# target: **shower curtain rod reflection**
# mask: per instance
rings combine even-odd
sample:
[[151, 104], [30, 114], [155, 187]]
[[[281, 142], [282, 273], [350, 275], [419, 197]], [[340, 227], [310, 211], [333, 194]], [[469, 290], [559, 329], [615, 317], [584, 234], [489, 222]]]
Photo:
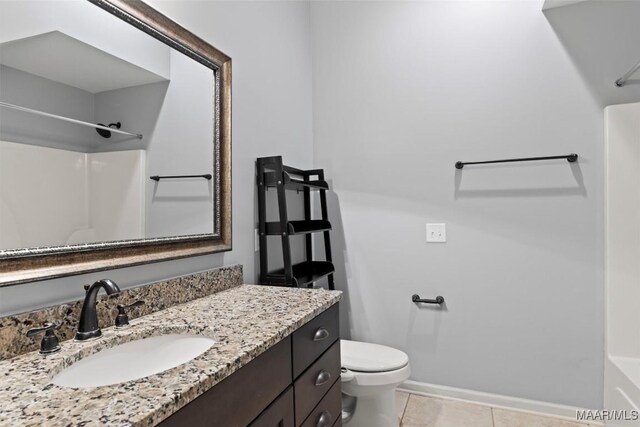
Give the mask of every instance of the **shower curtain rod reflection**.
[[87, 122], [66, 117], [57, 115], [12, 104], [0, 101], [0, 107], [4, 107], [28, 113], [42, 116], [56, 119], [85, 126], [91, 127], [95, 129], [102, 129], [114, 133], [121, 134], [134, 137], [140, 139], [144, 138], [142, 134], [131, 133], [110, 127]]
[[174, 179], [195, 178], [203, 178], [207, 180], [211, 180], [213, 175], [209, 174], [202, 174], [200, 175], [182, 175], [160, 176], [158, 175], [150, 176], [150, 180], [151, 179], [155, 181], [159, 181], [162, 179]]

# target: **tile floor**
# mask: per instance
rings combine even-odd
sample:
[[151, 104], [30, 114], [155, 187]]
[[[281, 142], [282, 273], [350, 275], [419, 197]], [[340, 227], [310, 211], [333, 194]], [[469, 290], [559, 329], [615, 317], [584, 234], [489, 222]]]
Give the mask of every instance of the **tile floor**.
[[561, 419], [490, 407], [446, 399], [439, 399], [397, 391], [396, 395], [397, 405], [402, 427], [596, 427], [586, 424], [568, 421]]

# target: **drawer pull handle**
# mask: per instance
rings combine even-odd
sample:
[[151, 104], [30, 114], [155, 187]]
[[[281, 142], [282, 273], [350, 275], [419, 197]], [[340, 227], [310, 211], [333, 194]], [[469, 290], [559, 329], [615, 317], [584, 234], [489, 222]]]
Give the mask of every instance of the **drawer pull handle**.
[[330, 335], [328, 331], [324, 328], [320, 328], [315, 332], [314, 336], [313, 341], [321, 341], [327, 339]]
[[331, 374], [327, 371], [323, 369], [324, 370], [321, 370], [316, 379], [315, 384], [317, 386], [321, 386], [325, 384], [330, 381], [331, 377]]
[[320, 415], [318, 419], [318, 421], [316, 425], [318, 427], [327, 427], [331, 426], [332, 417], [330, 413], [329, 412], [325, 410]]

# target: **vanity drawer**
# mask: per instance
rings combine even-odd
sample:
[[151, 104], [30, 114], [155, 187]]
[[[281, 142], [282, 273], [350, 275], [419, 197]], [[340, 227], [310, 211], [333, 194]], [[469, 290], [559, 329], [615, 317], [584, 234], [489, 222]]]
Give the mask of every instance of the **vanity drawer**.
[[339, 338], [339, 316], [338, 303], [331, 307], [301, 327], [292, 334], [293, 362], [293, 377], [296, 378], [315, 360]]
[[329, 427], [335, 425], [340, 418], [341, 421], [341, 383], [338, 379], [316, 407], [310, 414], [302, 425], [302, 427]]
[[294, 427], [294, 398], [293, 387], [289, 387], [283, 394], [266, 409], [262, 413], [258, 418], [251, 423], [249, 427]]
[[340, 342], [337, 341], [314, 363], [294, 382], [295, 404], [295, 413], [296, 425], [301, 425], [320, 401], [336, 382], [339, 390], [340, 388]]
[[272, 402], [291, 384], [291, 340], [287, 337], [194, 400], [162, 422], [161, 427], [186, 426], [192, 427], [207, 426], [247, 426]]

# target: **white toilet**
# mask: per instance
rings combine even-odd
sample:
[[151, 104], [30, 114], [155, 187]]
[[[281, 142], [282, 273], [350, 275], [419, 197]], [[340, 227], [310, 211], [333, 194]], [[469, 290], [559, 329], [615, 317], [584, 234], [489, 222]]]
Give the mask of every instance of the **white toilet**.
[[407, 354], [399, 350], [385, 346], [369, 343], [346, 340], [341, 340], [341, 354], [342, 372], [341, 376], [343, 399], [343, 423], [351, 427], [398, 427], [399, 423], [395, 400], [395, 390], [398, 385], [409, 378], [410, 374], [409, 360]]

